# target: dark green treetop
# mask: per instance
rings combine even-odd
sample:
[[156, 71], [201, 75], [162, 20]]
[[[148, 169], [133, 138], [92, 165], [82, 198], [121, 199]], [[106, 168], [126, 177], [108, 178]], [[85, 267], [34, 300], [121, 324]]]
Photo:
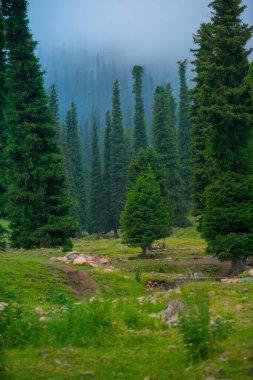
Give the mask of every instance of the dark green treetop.
[[104, 198], [103, 206], [105, 214], [105, 221], [104, 232], [108, 232], [111, 231], [112, 227], [111, 204], [111, 137], [112, 131], [111, 120], [111, 116], [109, 111], [107, 111], [106, 116], [106, 124], [104, 142], [104, 151], [103, 174], [103, 180]]
[[136, 153], [142, 148], [147, 148], [147, 139], [145, 119], [144, 110], [144, 105], [142, 91], [142, 80], [144, 71], [142, 66], [134, 66], [132, 73], [134, 81], [133, 93], [135, 94], [135, 102], [134, 125], [134, 148]]

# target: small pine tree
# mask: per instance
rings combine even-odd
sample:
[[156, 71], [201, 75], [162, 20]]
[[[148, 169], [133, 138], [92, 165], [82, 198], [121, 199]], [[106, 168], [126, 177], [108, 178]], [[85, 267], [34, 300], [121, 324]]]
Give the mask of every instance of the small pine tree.
[[112, 228], [114, 232], [115, 238], [118, 238], [118, 234], [119, 222], [120, 214], [124, 206], [127, 187], [127, 166], [126, 147], [124, 139], [124, 133], [122, 119], [122, 115], [120, 97], [120, 90], [119, 81], [117, 80], [114, 84], [113, 88], [112, 107], [112, 123], [111, 146], [111, 204]]
[[134, 81], [133, 93], [135, 94], [135, 102], [134, 125], [134, 148], [136, 153], [142, 148], [147, 148], [147, 138], [145, 121], [144, 110], [144, 105], [142, 93], [142, 79], [144, 72], [143, 67], [139, 66], [134, 66], [132, 73]]
[[170, 208], [172, 215], [172, 222], [173, 226], [178, 226], [182, 227], [188, 225], [188, 222], [186, 217], [187, 211], [183, 190], [183, 182], [181, 177], [180, 162], [178, 148], [177, 136], [176, 135], [174, 99], [170, 89], [162, 87], [157, 87], [154, 97], [153, 118], [153, 130], [152, 128], [154, 148], [160, 156], [161, 162], [167, 170], [168, 183]]
[[11, 228], [12, 232], [11, 239], [13, 246], [28, 248], [35, 246], [54, 246], [70, 244], [70, 239], [74, 234], [76, 226], [70, 214], [71, 204], [66, 192], [63, 167], [56, 139], [56, 132], [51, 123], [50, 113], [48, 107], [48, 102], [43, 85], [43, 75], [40, 68], [39, 62], [34, 53], [36, 46], [29, 29], [27, 14], [27, 0], [2, 0], [2, 10], [5, 18], [6, 32], [7, 67], [7, 80], [8, 100], [6, 112], [6, 119], [8, 126], [8, 158], [9, 162], [8, 169], [8, 217], [11, 222]]
[[140, 246], [142, 249], [143, 255], [147, 255], [147, 249], [154, 241], [167, 236], [168, 232], [167, 224], [166, 205], [165, 200], [161, 193], [160, 187], [150, 166], [149, 169], [144, 173], [140, 174], [128, 193], [125, 208], [121, 215], [121, 229], [122, 229], [125, 242], [133, 246]]
[[77, 113], [76, 107], [73, 101], [67, 114], [66, 123], [66, 148], [67, 162], [69, 177], [69, 182], [70, 194], [72, 198], [76, 200], [76, 206], [74, 210], [74, 215], [79, 224], [81, 232], [86, 226], [87, 208], [86, 179], [85, 170], [83, 162], [80, 136], [78, 128]]
[[61, 127], [59, 115], [59, 107], [58, 92], [55, 84], [53, 84], [49, 89], [49, 107], [51, 115], [52, 121], [52, 122], [56, 129], [56, 133], [57, 141], [61, 143], [62, 136], [61, 135]]
[[90, 184], [91, 188], [90, 189], [89, 213], [88, 226], [88, 233], [97, 233], [98, 238], [101, 238], [105, 223], [104, 218], [103, 190], [103, 186], [100, 157], [98, 139], [98, 129], [96, 117], [94, 115], [93, 124], [92, 147], [91, 179]]
[[184, 183], [184, 198], [186, 199], [188, 207], [190, 208], [191, 200], [191, 175], [190, 164], [191, 152], [190, 148], [191, 142], [190, 128], [189, 109], [189, 92], [186, 79], [187, 60], [177, 62], [179, 66], [180, 92], [179, 99], [179, 111], [178, 116], [179, 124], [178, 122], [179, 140], [179, 151], [180, 155], [182, 176]]

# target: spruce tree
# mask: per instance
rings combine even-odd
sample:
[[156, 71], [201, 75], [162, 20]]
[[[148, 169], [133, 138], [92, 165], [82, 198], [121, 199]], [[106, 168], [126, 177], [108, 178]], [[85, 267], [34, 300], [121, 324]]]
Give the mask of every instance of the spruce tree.
[[132, 73], [134, 81], [133, 93], [135, 94], [135, 102], [134, 125], [134, 148], [136, 153], [142, 148], [147, 148], [147, 140], [145, 120], [144, 111], [144, 105], [142, 93], [142, 80], [144, 72], [143, 67], [139, 66], [134, 66]]
[[232, 273], [236, 274], [242, 270], [243, 257], [253, 255], [252, 244], [253, 239], [252, 214], [253, 208], [252, 185], [252, 145], [253, 111], [250, 85], [248, 85], [245, 79], [249, 71], [248, 56], [250, 52], [247, 48], [247, 43], [252, 35], [253, 28], [243, 23], [241, 16], [245, 8], [240, 0], [233, 0], [229, 2], [216, 0], [211, 2], [212, 14], [211, 24], [212, 32], [210, 40], [212, 51], [208, 59], [209, 73], [206, 85], [206, 90], [210, 98], [210, 102], [205, 111], [207, 123], [210, 125], [208, 150], [208, 159], [213, 169], [211, 183], [206, 189], [205, 193], [206, 199], [203, 222], [203, 231], [208, 243], [208, 251], [217, 255], [222, 259], [232, 260]]
[[212, 31], [211, 24], [203, 23], [194, 38], [194, 43], [196, 46], [192, 51], [194, 55], [194, 60], [193, 62], [195, 74], [196, 74], [193, 80], [195, 82], [195, 86], [190, 92], [190, 97], [192, 104], [190, 112], [192, 126], [191, 133], [191, 148], [192, 154], [191, 161], [192, 183], [193, 212], [195, 216], [203, 217], [204, 205], [204, 190], [210, 182], [211, 172], [210, 163], [207, 159], [207, 150], [209, 135], [209, 127], [206, 115], [206, 111], [210, 102], [210, 99], [206, 84], [209, 77], [209, 58], [212, 53], [212, 49], [210, 40]]
[[141, 246], [143, 255], [147, 255], [148, 248], [154, 241], [163, 238], [165, 238], [168, 234], [166, 208], [166, 202], [164, 198], [161, 194], [160, 186], [150, 166], [149, 169], [138, 176], [135, 182], [128, 193], [125, 207], [121, 215], [121, 228], [123, 232], [123, 238], [125, 242], [133, 246]]
[[6, 181], [6, 168], [7, 170], [6, 161], [6, 151], [5, 153], [7, 134], [7, 130], [4, 116], [5, 102], [6, 95], [5, 80], [5, 65], [6, 61], [5, 52], [5, 45], [4, 26], [4, 22], [3, 15], [0, 9], [0, 216], [4, 216], [6, 214], [5, 207], [6, 201], [4, 196], [5, 196], [7, 186]]
[[171, 209], [172, 223], [174, 227], [178, 226], [182, 227], [188, 225], [188, 222], [186, 217], [187, 211], [186, 203], [184, 197], [182, 176], [181, 178], [180, 161], [178, 147], [178, 143], [176, 134], [174, 101], [172, 93], [168, 86], [166, 90], [164, 87], [157, 87], [154, 97], [153, 118], [153, 128], [152, 128], [154, 148], [159, 154], [162, 163], [167, 171], [169, 195], [169, 208]]
[[109, 110], [106, 114], [106, 124], [104, 142], [104, 151], [103, 174], [103, 178], [104, 198], [103, 207], [105, 215], [105, 219], [104, 232], [110, 232], [112, 228], [111, 204], [111, 133], [112, 135], [111, 116]]
[[102, 178], [101, 165], [99, 148], [98, 137], [98, 129], [96, 117], [94, 116], [93, 122], [92, 145], [92, 156], [91, 169], [90, 192], [89, 210], [88, 227], [88, 233], [96, 233], [99, 239], [101, 238], [105, 223], [104, 219], [104, 215], [103, 192], [104, 190]]
[[61, 127], [59, 113], [59, 107], [58, 92], [55, 84], [53, 84], [49, 89], [49, 107], [53, 124], [55, 126], [57, 133], [56, 131], [57, 142], [58, 140], [61, 145]]
[[35, 246], [54, 246], [70, 244], [70, 237], [74, 235], [75, 225], [70, 213], [71, 204], [66, 192], [63, 167], [56, 139], [56, 132], [51, 123], [50, 113], [48, 107], [48, 100], [43, 85], [43, 75], [40, 68], [39, 62], [34, 53], [36, 45], [29, 30], [27, 14], [27, 0], [2, 0], [2, 10], [5, 18], [6, 32], [7, 66], [7, 80], [8, 100], [6, 112], [6, 119], [8, 126], [8, 158], [9, 162], [8, 169], [8, 217], [11, 223], [12, 234], [11, 239], [13, 246], [28, 248]]
[[77, 110], [74, 102], [72, 102], [66, 118], [66, 136], [67, 152], [66, 150], [67, 157], [67, 161], [69, 177], [69, 184], [70, 194], [72, 198], [76, 200], [76, 205], [74, 211], [74, 215], [79, 224], [80, 228], [80, 233], [86, 227], [87, 211], [86, 179], [85, 168], [83, 162], [80, 134], [78, 128]]
[[179, 136], [179, 148], [181, 163], [182, 176], [184, 183], [184, 196], [187, 202], [189, 208], [190, 208], [191, 198], [191, 178], [190, 161], [191, 155], [190, 146], [191, 142], [190, 133], [189, 105], [189, 92], [187, 84], [186, 76], [187, 64], [187, 60], [177, 62], [179, 63], [179, 68], [180, 92], [179, 99], [178, 128]]
[[119, 81], [117, 80], [113, 85], [112, 108], [112, 123], [111, 146], [111, 194], [112, 228], [114, 232], [115, 238], [118, 238], [119, 220], [121, 212], [124, 206], [127, 187], [127, 166], [126, 147], [124, 139], [124, 133], [122, 120], [122, 116], [120, 96], [120, 90]]

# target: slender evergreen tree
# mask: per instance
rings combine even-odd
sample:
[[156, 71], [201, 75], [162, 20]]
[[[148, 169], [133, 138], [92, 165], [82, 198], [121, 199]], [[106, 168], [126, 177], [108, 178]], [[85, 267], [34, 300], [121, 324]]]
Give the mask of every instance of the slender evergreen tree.
[[69, 182], [70, 194], [76, 202], [76, 206], [74, 210], [74, 215], [79, 224], [81, 232], [86, 226], [87, 210], [86, 178], [85, 171], [83, 161], [81, 143], [78, 127], [77, 110], [74, 102], [72, 102], [69, 110], [67, 114], [66, 123], [66, 145], [67, 151], [66, 150], [69, 178]]
[[57, 87], [54, 83], [49, 89], [49, 106], [51, 114], [52, 121], [56, 128], [56, 132], [57, 142], [58, 140], [61, 145], [61, 126], [59, 114], [59, 103]]
[[35, 246], [53, 246], [70, 244], [70, 237], [74, 235], [75, 224], [70, 214], [70, 202], [65, 189], [65, 180], [61, 158], [57, 144], [55, 129], [52, 125], [48, 106], [48, 102], [43, 85], [43, 75], [40, 68], [39, 62], [34, 53], [36, 45], [29, 30], [27, 14], [27, 0], [2, 0], [2, 10], [5, 18], [6, 32], [7, 66], [7, 78], [8, 100], [6, 112], [6, 119], [8, 126], [8, 217], [11, 223], [12, 234], [11, 239], [13, 246], [29, 248]]
[[173, 226], [185, 226], [189, 224], [186, 217], [187, 211], [186, 204], [184, 199], [183, 184], [180, 167], [180, 162], [176, 132], [173, 96], [168, 86], [166, 90], [164, 87], [157, 87], [154, 97], [153, 118], [153, 127], [152, 131], [153, 135], [153, 141], [155, 150], [159, 153], [161, 161], [167, 171], [168, 181], [170, 209], [172, 214], [172, 222]]
[[191, 160], [192, 182], [193, 214], [202, 218], [204, 209], [204, 190], [210, 182], [211, 173], [212, 171], [210, 163], [207, 159], [207, 149], [209, 137], [209, 131], [210, 127], [207, 121], [206, 111], [211, 100], [208, 93], [206, 84], [209, 77], [209, 60], [212, 53], [211, 40], [212, 29], [211, 24], [203, 23], [194, 38], [194, 43], [196, 47], [192, 50], [194, 57], [193, 65], [194, 65], [195, 76], [194, 78], [195, 86], [190, 92], [190, 98], [192, 102], [190, 113], [192, 126], [191, 133], [191, 147], [192, 155]]
[[242, 22], [242, 13], [245, 8], [240, 0], [223, 1], [216, 0], [211, 2], [212, 14], [211, 24], [212, 32], [210, 40], [210, 45], [212, 49], [208, 62], [209, 68], [209, 73], [206, 85], [206, 89], [211, 100], [206, 109], [206, 119], [210, 127], [210, 134], [208, 148], [208, 159], [213, 168], [211, 183], [206, 189], [205, 193], [206, 199], [203, 222], [203, 231], [208, 243], [208, 251], [217, 255], [222, 259], [232, 260], [232, 273], [236, 274], [243, 269], [243, 258], [253, 255], [252, 245], [253, 237], [253, 225], [252, 220], [253, 206], [252, 183], [252, 143], [253, 111], [250, 85], [245, 80], [249, 70], [248, 56], [250, 52], [247, 48], [247, 43], [252, 35], [253, 28]]
[[92, 233], [96, 233], [99, 239], [102, 237], [102, 233], [104, 229], [105, 222], [104, 217], [105, 217], [104, 212], [103, 194], [104, 190], [103, 186], [101, 166], [99, 147], [98, 138], [98, 129], [96, 117], [94, 115], [93, 123], [92, 146], [91, 176], [90, 185], [91, 183], [90, 194], [89, 209], [88, 228], [88, 232]]
[[115, 238], [118, 238], [119, 220], [121, 212], [124, 206], [127, 187], [127, 166], [126, 147], [124, 139], [124, 133], [122, 120], [122, 116], [120, 96], [120, 90], [119, 81], [117, 80], [113, 85], [112, 108], [112, 123], [111, 146], [111, 198], [112, 224], [112, 228], [114, 232]]
[[168, 234], [166, 208], [166, 200], [161, 194], [160, 186], [150, 166], [147, 171], [140, 174], [128, 193], [125, 207], [121, 215], [121, 228], [123, 232], [123, 236], [124, 242], [131, 244], [133, 246], [141, 246], [143, 255], [146, 255], [148, 251], [148, 247], [156, 240], [166, 237]]
[[4, 196], [6, 192], [7, 187], [6, 180], [6, 172], [7, 164], [5, 148], [6, 148], [7, 130], [4, 115], [5, 103], [6, 99], [5, 76], [5, 63], [6, 65], [5, 49], [4, 23], [2, 12], [0, 9], [0, 216], [6, 215], [5, 207], [6, 201]]
[[147, 148], [147, 138], [145, 121], [144, 110], [144, 105], [142, 93], [142, 80], [144, 71], [142, 66], [134, 66], [132, 73], [134, 81], [133, 93], [135, 94], [135, 102], [134, 125], [134, 148], [136, 153], [142, 148]]
[[179, 63], [179, 68], [180, 92], [179, 99], [179, 111], [178, 116], [179, 124], [178, 122], [179, 142], [179, 148], [181, 163], [182, 176], [184, 183], [184, 196], [187, 202], [189, 209], [191, 202], [191, 172], [190, 168], [191, 150], [190, 148], [191, 144], [190, 126], [189, 109], [189, 92], [187, 84], [186, 76], [187, 66], [187, 60], [177, 62]]
[[104, 232], [110, 232], [112, 228], [111, 204], [111, 139], [112, 131], [111, 120], [111, 116], [109, 111], [107, 111], [106, 116], [106, 123], [104, 143], [104, 160], [103, 165], [103, 180], [104, 198], [103, 207], [105, 215], [105, 219]]

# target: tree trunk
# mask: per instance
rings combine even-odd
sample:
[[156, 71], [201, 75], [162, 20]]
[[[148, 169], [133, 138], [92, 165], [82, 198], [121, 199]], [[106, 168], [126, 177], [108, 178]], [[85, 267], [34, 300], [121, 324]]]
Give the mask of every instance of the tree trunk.
[[235, 257], [234, 259], [233, 257], [231, 268], [229, 274], [232, 276], [236, 276], [242, 273], [243, 273], [244, 269], [244, 263], [242, 258], [240, 257]]
[[119, 238], [118, 230], [117, 229], [113, 229], [114, 235], [114, 239], [119, 239], [120, 237]]
[[144, 256], [148, 255], [149, 252], [148, 247], [142, 247], [142, 256]]
[[253, 266], [253, 257], [248, 257], [246, 263], [247, 265], [252, 266]]
[[102, 234], [99, 230], [97, 233], [97, 239], [100, 240], [102, 239]]

